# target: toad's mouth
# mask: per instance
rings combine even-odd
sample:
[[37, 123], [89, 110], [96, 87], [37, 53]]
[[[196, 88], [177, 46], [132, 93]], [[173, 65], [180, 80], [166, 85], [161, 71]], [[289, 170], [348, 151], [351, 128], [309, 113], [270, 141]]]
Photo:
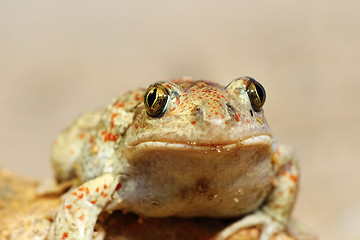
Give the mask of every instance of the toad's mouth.
[[272, 145], [273, 141], [273, 137], [271, 135], [267, 135], [261, 134], [263, 135], [254, 136], [243, 139], [230, 143], [229, 142], [212, 144], [198, 142], [192, 141], [182, 142], [178, 142], [155, 140], [148, 140], [139, 142], [132, 144], [127, 144], [129, 148], [134, 148], [137, 150], [141, 151], [142, 149], [146, 150], [153, 149], [164, 150], [168, 149], [175, 150], [200, 150], [215, 151], [219, 152], [227, 150], [228, 151], [235, 148], [239, 148], [243, 147], [260, 145]]

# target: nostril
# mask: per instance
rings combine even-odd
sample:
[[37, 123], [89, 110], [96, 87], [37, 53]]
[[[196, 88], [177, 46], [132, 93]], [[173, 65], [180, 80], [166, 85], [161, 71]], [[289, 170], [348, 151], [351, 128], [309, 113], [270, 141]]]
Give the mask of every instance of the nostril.
[[197, 121], [201, 121], [205, 118], [204, 117], [203, 111], [200, 106], [195, 106], [192, 111], [193, 119], [193, 120]]
[[199, 117], [203, 115], [203, 113], [202, 109], [198, 106], [194, 108], [193, 111], [196, 116]]
[[226, 103], [228, 113], [231, 115], [235, 114], [236, 112], [235, 108], [228, 102], [229, 103]]

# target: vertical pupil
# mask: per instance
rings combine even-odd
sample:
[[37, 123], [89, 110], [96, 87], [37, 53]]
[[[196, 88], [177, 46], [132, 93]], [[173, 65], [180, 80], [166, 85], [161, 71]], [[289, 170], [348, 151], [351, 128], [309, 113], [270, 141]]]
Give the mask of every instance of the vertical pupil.
[[257, 84], [254, 84], [257, 92], [259, 96], [261, 102], [262, 100], [263, 102], [263, 97], [264, 97], [262, 88]]
[[151, 108], [152, 107], [156, 99], [157, 94], [157, 90], [156, 88], [148, 94], [148, 99], [147, 97], [148, 103], [148, 104]]

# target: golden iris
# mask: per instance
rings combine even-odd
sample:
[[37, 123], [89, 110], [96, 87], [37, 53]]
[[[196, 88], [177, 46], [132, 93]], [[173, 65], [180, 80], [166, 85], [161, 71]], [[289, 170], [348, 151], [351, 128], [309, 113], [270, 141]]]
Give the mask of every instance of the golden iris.
[[155, 84], [150, 85], [146, 92], [144, 96], [144, 101], [146, 112], [149, 116], [154, 117], [160, 117], [164, 114], [166, 110], [169, 97], [169, 93], [166, 87], [159, 83], [155, 83]]
[[249, 82], [247, 88], [247, 93], [251, 103], [252, 107], [256, 112], [260, 112], [263, 105], [264, 105], [266, 97], [266, 93], [264, 88], [260, 83], [255, 80], [251, 78], [250, 77]]

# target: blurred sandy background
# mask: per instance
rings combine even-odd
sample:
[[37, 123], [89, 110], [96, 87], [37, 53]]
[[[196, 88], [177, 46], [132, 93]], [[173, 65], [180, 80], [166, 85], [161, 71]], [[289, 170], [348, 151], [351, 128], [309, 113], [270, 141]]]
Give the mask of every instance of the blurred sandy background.
[[360, 1], [238, 1], [169, 1], [163, 0], [141, 1], [26, 1], [2, 1], [0, 3], [0, 105], [1, 109], [0, 128], [0, 165], [22, 174], [43, 178], [52, 176], [49, 158], [49, 150], [56, 135], [81, 112], [106, 105], [115, 96], [140, 86], [147, 87], [152, 81], [165, 80], [173, 77], [188, 76], [215, 81], [225, 85], [237, 76], [248, 75], [253, 76], [265, 86], [268, 95], [265, 110], [269, 122], [278, 141], [295, 146], [301, 158], [302, 173], [300, 194], [294, 216], [306, 224], [323, 239], [360, 239], [360, 163], [359, 154], [360, 112], [358, 104], [360, 85]]

